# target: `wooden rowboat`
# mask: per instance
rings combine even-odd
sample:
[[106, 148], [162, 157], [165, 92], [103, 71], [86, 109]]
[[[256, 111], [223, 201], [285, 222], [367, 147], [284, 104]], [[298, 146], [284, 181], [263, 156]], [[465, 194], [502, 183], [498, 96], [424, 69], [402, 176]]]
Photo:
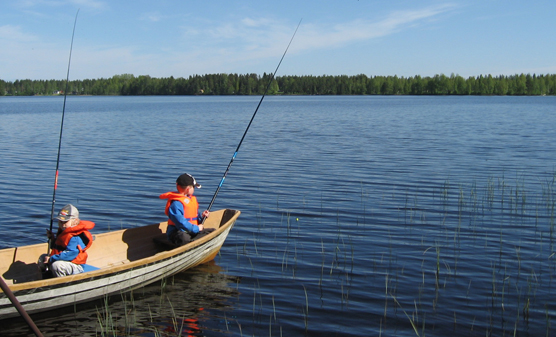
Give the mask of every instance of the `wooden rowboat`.
[[[216, 256], [240, 213], [238, 210], [226, 209], [212, 212], [205, 222], [205, 228], [215, 228], [212, 233], [181, 247], [170, 247], [170, 243], [165, 241], [167, 222], [146, 226], [121, 230], [94, 235], [95, 241], [88, 251], [89, 257], [86, 263], [99, 269], [75, 275], [57, 278], [41, 279], [41, 275], [37, 262], [39, 256], [47, 251], [46, 243], [0, 250], [0, 273], [25, 310], [31, 314], [88, 301], [106, 296], [139, 288], [163, 278], [212, 260]], [[4, 293], [0, 291], [0, 320], [18, 315], [17, 311]]]

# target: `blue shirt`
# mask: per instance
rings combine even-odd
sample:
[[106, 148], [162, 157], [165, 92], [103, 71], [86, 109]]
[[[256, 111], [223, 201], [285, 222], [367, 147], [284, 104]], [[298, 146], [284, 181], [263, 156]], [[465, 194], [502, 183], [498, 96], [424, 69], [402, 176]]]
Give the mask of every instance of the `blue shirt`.
[[69, 241], [67, 246], [65, 250], [58, 254], [53, 255], [49, 258], [53, 262], [61, 260], [64, 261], [71, 261], [75, 259], [78, 255], [80, 251], [79, 252], [78, 244], [82, 249], [86, 247], [80, 236], [73, 236]]
[[[169, 239], [171, 234], [177, 230], [195, 234], [199, 232], [199, 227], [193, 224], [186, 219], [184, 215], [184, 211], [183, 204], [179, 201], [173, 201], [170, 206], [168, 212], [168, 216], [171, 221], [176, 225], [174, 226], [168, 226], [167, 231], [167, 235]], [[201, 215], [197, 214], [197, 219], [199, 223], [202, 221]]]

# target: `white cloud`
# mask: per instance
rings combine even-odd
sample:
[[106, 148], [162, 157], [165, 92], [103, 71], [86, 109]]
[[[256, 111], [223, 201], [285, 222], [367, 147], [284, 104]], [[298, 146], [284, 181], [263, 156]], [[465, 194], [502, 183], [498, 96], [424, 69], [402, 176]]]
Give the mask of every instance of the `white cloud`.
[[10, 40], [22, 42], [27, 42], [36, 41], [39, 39], [33, 35], [23, 32], [20, 26], [9, 25], [0, 26], [0, 44], [2, 44], [2, 40]]
[[[256, 72], [267, 67], [267, 62], [274, 64], [283, 53], [291, 38], [296, 26], [292, 24], [264, 18], [256, 19], [247, 17], [237, 21], [216, 23], [205, 21], [180, 27], [181, 32], [170, 42], [166, 41], [157, 48], [152, 48], [152, 41], [144, 40], [144, 45], [114, 44], [110, 46], [89, 44], [75, 49], [72, 59], [72, 78], [89, 78], [110, 77], [116, 74], [131, 73], [136, 75], [147, 74], [155, 77], [164, 76], [187, 76], [191, 74], [199, 74], [219, 72], [241, 72], [245, 70]], [[335, 49], [346, 45], [382, 37], [415, 27], [438, 18], [452, 10], [455, 6], [446, 5], [418, 10], [392, 12], [388, 17], [378, 21], [359, 19], [344, 23], [336, 24], [302, 23], [288, 53], [293, 54], [312, 51], [320, 53], [327, 49]], [[20, 55], [34, 47], [34, 52], [24, 58], [33, 64], [30, 58], [34, 54], [45, 69], [45, 64], [59, 63], [63, 69], [67, 54], [53, 51], [67, 49], [55, 46], [50, 53], [46, 44], [37, 42], [37, 38], [23, 32], [20, 26], [6, 25], [0, 27], [0, 44], [9, 39], [12, 44], [19, 44]], [[64, 71], [57, 69], [46, 70], [32, 69], [23, 69], [19, 68], [21, 73], [17, 77], [32, 77], [49, 78]], [[159, 12], [147, 12], [141, 19], [155, 21], [164, 19]], [[72, 0], [100, 7], [103, 3], [98, 1]], [[14, 59], [15, 51], [0, 58], [5, 60]], [[37, 50], [41, 50], [42, 56], [37, 56]]]
[[104, 1], [90, 0], [68, 0], [68, 3], [74, 4], [79, 6], [81, 7], [99, 9], [104, 9], [108, 7], [108, 6]]
[[[273, 57], [280, 54], [287, 45], [294, 31], [294, 26], [268, 19], [259, 19], [245, 18], [240, 21], [224, 23], [218, 26], [207, 24], [207, 29], [199, 29], [195, 27], [182, 27], [184, 39], [188, 39], [187, 49], [193, 45], [198, 48], [202, 47], [205, 51], [206, 58], [210, 58], [217, 62], [218, 57], [222, 56], [229, 62], [250, 59]], [[426, 21], [438, 18], [441, 14], [449, 12], [456, 7], [448, 4], [416, 10], [397, 11], [392, 13], [384, 19], [376, 22], [360, 19], [349, 22], [334, 25], [310, 24], [302, 24], [292, 45], [291, 53], [314, 50], [336, 48], [344, 46], [350, 43], [369, 40], [390, 35], [405, 29], [409, 29]], [[200, 40], [191, 40], [196, 38]]]
[[267, 19], [255, 19], [257, 20], [250, 18], [245, 18], [240, 22], [244, 25], [248, 27], [259, 27], [268, 25], [272, 23], [273, 22]]
[[454, 8], [453, 4], [418, 10], [410, 11], [400, 11], [394, 12], [383, 20], [376, 22], [372, 22], [360, 19], [350, 22], [331, 26], [314, 25], [316, 24], [307, 25], [301, 29], [299, 40], [302, 40], [296, 49], [308, 49], [338, 47], [352, 42], [369, 40], [393, 34], [409, 27], [412, 27], [424, 20], [437, 18], [439, 14], [447, 12]]
[[[271, 59], [275, 59], [283, 53], [293, 34], [295, 26], [269, 19], [244, 18], [239, 21], [223, 23], [219, 25], [206, 24], [206, 30], [196, 27], [182, 27], [184, 41], [183, 45], [178, 44], [174, 46], [174, 55], [160, 55], [154, 58], [178, 71], [202, 73], [204, 68], [208, 72], [213, 72], [217, 69], [235, 69], [234, 65], [245, 68], [245, 61], [262, 64]], [[321, 50], [342, 47], [348, 44], [383, 37], [406, 29], [410, 29], [429, 20], [439, 18], [441, 14], [451, 11], [454, 7], [452, 4], [422, 9], [392, 12], [385, 20], [373, 21], [360, 19], [345, 23], [333, 25], [306, 24], [302, 23], [288, 53], [293, 54], [303, 51], [314, 51], [321, 52]]]
[[151, 13], [146, 13], [141, 16], [140, 19], [140, 20], [144, 20], [154, 22], [158, 22], [165, 18], [160, 12], [149, 12]]
[[65, 7], [69, 5], [76, 5], [80, 7], [86, 8], [97, 9], [103, 9], [107, 7], [107, 3], [103, 1], [93, 0], [20, 0], [15, 3], [15, 5], [21, 8], [32, 8], [40, 6], [57, 7]]

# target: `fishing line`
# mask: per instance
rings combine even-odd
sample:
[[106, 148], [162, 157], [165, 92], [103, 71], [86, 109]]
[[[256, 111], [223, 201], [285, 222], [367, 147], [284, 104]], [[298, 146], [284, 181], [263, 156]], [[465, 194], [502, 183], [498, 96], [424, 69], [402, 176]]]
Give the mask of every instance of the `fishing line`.
[[[293, 35], [276, 68], [276, 69], [272, 75], [268, 84], [261, 98], [241, 139], [229, 163], [219, 184], [217, 188], [207, 209], [210, 210], [215, 200], [218, 193], [222, 186], [231, 166], [239, 151], [241, 145], [254, 119], [265, 96], [269, 89], [271, 84], [274, 79], [275, 75], [279, 68], [293, 40], [301, 23], [302, 19], [301, 19], [298, 24]], [[203, 221], [204, 224], [204, 218]]]
[[73, 28], [70, 50], [69, 54], [69, 58], [67, 70], [66, 84], [64, 94], [63, 106], [59, 138], [57, 158], [55, 174], [54, 186], [53, 191], [51, 212], [50, 221], [50, 232], [52, 232], [53, 226], [54, 211], [55, 207], [57, 186], [58, 184], [58, 177], [60, 158], [61, 146], [62, 140], [64, 119], [66, 103], [67, 93], [69, 85], [69, 79], [71, 59], [75, 30], [79, 10], [78, 10], [75, 17]]

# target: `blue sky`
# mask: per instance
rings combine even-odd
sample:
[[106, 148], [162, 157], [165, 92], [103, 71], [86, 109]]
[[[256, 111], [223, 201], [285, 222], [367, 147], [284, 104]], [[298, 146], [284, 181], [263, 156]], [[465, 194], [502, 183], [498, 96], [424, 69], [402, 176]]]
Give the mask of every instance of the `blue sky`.
[[319, 0], [241, 1], [137, 0], [131, 1], [111, 0], [2, 0], [0, 14], [0, 79], [11, 81], [18, 79], [65, 79], [74, 20], [78, 11], [70, 74], [70, 79], [107, 78], [119, 74], [149, 75], [153, 77], [186, 77], [197, 74], [232, 73], [273, 73], [298, 23], [302, 22], [277, 75], [369, 75], [428, 76], [458, 74], [465, 77], [484, 74], [509, 75], [519, 73], [556, 74], [556, 1], [472, 0], [439, 1], [435, 0], [379, 0]]

